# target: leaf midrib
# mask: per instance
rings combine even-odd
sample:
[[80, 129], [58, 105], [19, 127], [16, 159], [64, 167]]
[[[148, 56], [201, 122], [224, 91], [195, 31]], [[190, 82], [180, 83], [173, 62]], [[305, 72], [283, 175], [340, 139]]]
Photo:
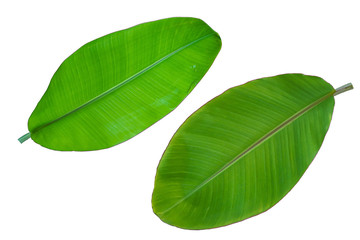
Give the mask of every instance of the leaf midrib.
[[243, 157], [265, 141], [272, 136], [300, 117], [308, 111], [327, 99], [332, 96], [336, 91], [334, 90], [329, 93], [310, 104], [305, 107], [293, 115], [277, 126], [244, 150], [234, 158], [213, 174], [205, 180], [184, 197], [179, 200], [173, 205], [159, 214], [164, 214], [172, 209], [188, 198], [204, 186], [210, 182], [215, 178], [225, 171]]
[[37, 127], [31, 131], [33, 133], [42, 129], [56, 122], [89, 105], [108, 95], [117, 90], [124, 85], [130, 82], [148, 71], [157, 66], [163, 62], [167, 59], [198, 42], [205, 39], [209, 37], [218, 34], [215, 32], [211, 32], [213, 33], [208, 34], [190, 42], [187, 44], [177, 49], [161, 58], [143, 69], [142, 69], [133, 75], [111, 88], [93, 98], [71, 111], [51, 121], [50, 122]]

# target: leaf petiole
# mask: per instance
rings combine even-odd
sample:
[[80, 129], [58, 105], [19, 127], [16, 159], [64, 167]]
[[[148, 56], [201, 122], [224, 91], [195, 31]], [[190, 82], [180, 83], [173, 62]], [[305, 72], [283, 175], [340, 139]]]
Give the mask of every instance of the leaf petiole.
[[348, 83], [336, 89], [335, 90], [334, 94], [332, 95], [335, 96], [342, 93], [353, 89], [353, 85], [350, 83]]
[[21, 143], [25, 142], [27, 140], [31, 137], [31, 133], [29, 132], [19, 138], [18, 141]]

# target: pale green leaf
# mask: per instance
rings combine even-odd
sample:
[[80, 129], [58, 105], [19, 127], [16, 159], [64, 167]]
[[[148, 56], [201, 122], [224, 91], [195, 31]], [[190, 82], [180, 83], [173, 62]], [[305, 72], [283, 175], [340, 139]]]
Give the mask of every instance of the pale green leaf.
[[107, 148], [127, 140], [150, 126], [170, 112], [189, 94], [211, 66], [221, 47], [220, 36], [201, 20], [193, 18], [171, 18], [142, 24], [107, 35], [84, 45], [63, 62], [52, 78], [49, 86], [30, 117], [28, 124], [29, 133], [18, 140], [24, 141], [31, 136], [34, 141], [47, 148], [59, 150], [93, 150]]

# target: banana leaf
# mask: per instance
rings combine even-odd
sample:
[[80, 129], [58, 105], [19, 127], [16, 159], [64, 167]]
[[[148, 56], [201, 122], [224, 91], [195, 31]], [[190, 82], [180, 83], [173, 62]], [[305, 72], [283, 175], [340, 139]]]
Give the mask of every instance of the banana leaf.
[[174, 135], [164, 153], [158, 166], [152, 200], [153, 211], [164, 222], [184, 229], [205, 229], [223, 226], [243, 220], [268, 210], [285, 196], [299, 180], [314, 158], [323, 141], [331, 120], [334, 106], [334, 95], [353, 88], [350, 83], [336, 90], [328, 83], [318, 77], [299, 74], [285, 74], [282, 75], [255, 80], [228, 90], [201, 107], [184, 122]]
[[200, 19], [192, 18], [170, 18], [151, 22], [145, 23], [101, 37], [84, 45], [65, 60], [55, 73], [45, 93], [30, 116], [28, 123], [28, 133], [21, 137], [18, 141], [23, 142], [31, 137], [35, 142], [47, 148], [58, 150], [75, 150], [79, 151], [103, 149], [113, 146], [129, 139], [147, 128], [176, 108], [180, 103], [192, 90], [201, 79], [211, 66], [221, 47], [221, 41], [219, 35]]

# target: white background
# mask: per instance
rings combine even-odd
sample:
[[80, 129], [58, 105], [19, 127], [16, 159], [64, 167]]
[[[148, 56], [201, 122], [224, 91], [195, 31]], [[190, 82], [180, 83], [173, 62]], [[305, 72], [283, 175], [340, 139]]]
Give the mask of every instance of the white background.
[[[360, 51], [360, 1], [277, 0], [221, 1], [182, 0], [72, 1], [25, 1], [2, 1], [0, 7], [1, 36], [0, 41], [1, 120], [0, 201], [0, 240], [21, 239], [67, 239], [180, 239], [360, 239], [360, 159], [359, 155]], [[217, 229], [197, 231], [183, 230], [162, 223], [152, 211], [151, 198], [156, 168], [162, 154], [174, 132], [188, 116], [207, 101], [229, 88], [254, 79], [283, 73], [300, 73], [321, 76], [336, 88], [351, 81], [356, 89], [336, 97], [336, 104], [331, 125], [322, 147], [305, 175], [289, 194], [274, 207], [265, 213], [239, 223]], [[63, 60], [85, 43], [106, 34], [141, 23], [174, 16], [188, 16], [201, 18], [220, 34], [224, 45], [210, 70], [194, 90], [177, 109], [141, 134], [124, 143], [109, 149], [91, 152], [59, 152], [46, 149], [29, 140], [21, 145], [16, 139], [27, 132], [27, 119], [46, 89], [51, 77]]]

